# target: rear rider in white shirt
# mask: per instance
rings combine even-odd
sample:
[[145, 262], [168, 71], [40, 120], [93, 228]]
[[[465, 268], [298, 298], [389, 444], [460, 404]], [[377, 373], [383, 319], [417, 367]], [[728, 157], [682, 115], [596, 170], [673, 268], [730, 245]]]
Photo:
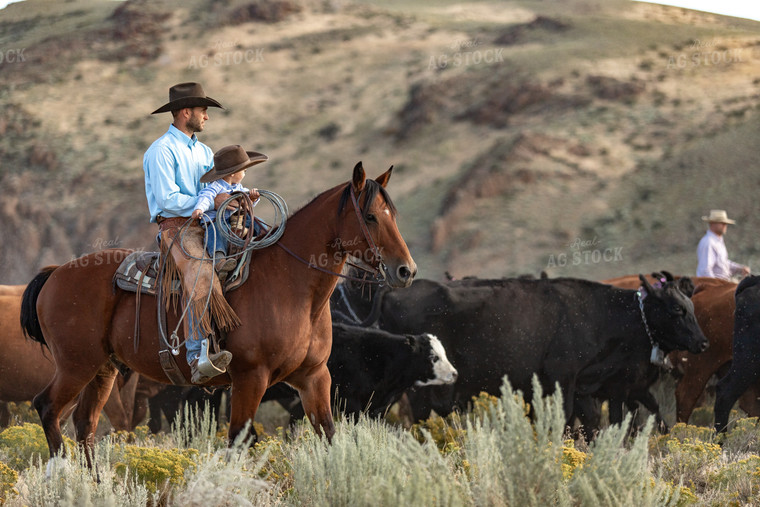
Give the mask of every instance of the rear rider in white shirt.
[[735, 224], [735, 221], [728, 218], [725, 210], [711, 210], [710, 215], [701, 219], [709, 224], [708, 230], [699, 243], [697, 250], [698, 263], [697, 276], [718, 278], [730, 281], [736, 275], [742, 277], [750, 274], [750, 267], [729, 260], [726, 247], [723, 238], [729, 224]]

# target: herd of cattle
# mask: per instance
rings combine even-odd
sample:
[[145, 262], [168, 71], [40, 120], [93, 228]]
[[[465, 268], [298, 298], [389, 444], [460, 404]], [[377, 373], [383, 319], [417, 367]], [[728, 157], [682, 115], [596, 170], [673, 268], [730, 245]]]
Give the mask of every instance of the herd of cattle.
[[[610, 423], [622, 423], [625, 409], [636, 410], [640, 404], [658, 417], [661, 428], [665, 429], [650, 388], [664, 371], [676, 376], [677, 421], [687, 422], [712, 376], [719, 376], [715, 405], [716, 429], [724, 429], [735, 401], [751, 416], [760, 416], [760, 341], [754, 339], [760, 320], [760, 277], [748, 277], [739, 284], [710, 278], [674, 277], [666, 272], [645, 276], [629, 276], [597, 282], [570, 278], [527, 277], [496, 279], [469, 278], [449, 281], [416, 280], [410, 288], [394, 290], [346, 281], [332, 294], [333, 346], [328, 364], [336, 407], [351, 416], [364, 412], [376, 418], [403, 397], [413, 422], [427, 418], [433, 410], [441, 416], [466, 408], [471, 399], [483, 392], [498, 395], [504, 377], [530, 401], [533, 375], [537, 376], [545, 393], [561, 388], [568, 425], [577, 421], [588, 435], [600, 428], [600, 403], [608, 402]], [[5, 352], [0, 359], [0, 426], [10, 424], [7, 402], [30, 401], [51, 379], [55, 368], [48, 350], [24, 338], [19, 321], [19, 306], [24, 286], [0, 286], [0, 327], [4, 334]], [[208, 395], [202, 389], [169, 386], [131, 375], [119, 379], [104, 410], [115, 430], [131, 430], [150, 412], [150, 431], [160, 431], [161, 411], [171, 422], [184, 402]], [[296, 391], [283, 383], [270, 387], [263, 401], [276, 400], [291, 413], [291, 421], [304, 417]], [[218, 408], [220, 391], [212, 394]]]

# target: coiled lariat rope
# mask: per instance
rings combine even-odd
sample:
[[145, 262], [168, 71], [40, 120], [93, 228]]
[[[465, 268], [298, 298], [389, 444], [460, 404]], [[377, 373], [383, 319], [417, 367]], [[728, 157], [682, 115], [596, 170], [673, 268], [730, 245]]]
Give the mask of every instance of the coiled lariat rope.
[[[194, 219], [190, 218], [180, 227], [179, 234], [175, 236], [170, 245], [169, 252], [173, 246], [175, 241], [179, 238], [178, 247], [183, 255], [191, 259], [198, 260], [205, 262], [211, 261], [214, 267], [221, 258], [238, 258], [242, 260], [253, 250], [265, 248], [277, 242], [284, 233], [288, 214], [287, 204], [281, 196], [268, 190], [259, 190], [260, 197], [270, 202], [274, 211], [274, 217], [270, 225], [255, 217], [253, 212], [254, 204], [247, 193], [241, 192], [235, 192], [218, 206], [215, 222], [216, 227], [206, 228], [213, 232], [213, 244], [216, 244], [216, 236], [217, 232], [226, 239], [229, 245], [233, 245], [239, 250], [235, 253], [218, 258], [215, 251], [210, 256], [206, 255], [208, 249], [210, 233], [204, 236], [203, 255], [199, 257], [189, 254], [184, 246], [184, 237]], [[188, 339], [181, 340], [177, 334], [182, 322], [186, 316], [200, 277], [201, 270], [200, 265], [182, 313], [178, 322], [171, 334], [167, 344], [175, 356], [179, 354], [179, 349]], [[234, 231], [225, 217], [227, 208], [231, 207], [232, 201], [237, 201], [236, 210], [231, 213], [240, 217], [244, 228], [249, 216], [251, 220], [251, 226], [247, 228], [246, 234], [242, 238]], [[210, 284], [205, 300], [203, 313], [207, 312], [214, 284]], [[254, 227], [256, 222], [264, 233], [255, 238]], [[211, 221], [205, 213], [202, 220]], [[161, 267], [161, 274], [165, 269], [165, 261]]]

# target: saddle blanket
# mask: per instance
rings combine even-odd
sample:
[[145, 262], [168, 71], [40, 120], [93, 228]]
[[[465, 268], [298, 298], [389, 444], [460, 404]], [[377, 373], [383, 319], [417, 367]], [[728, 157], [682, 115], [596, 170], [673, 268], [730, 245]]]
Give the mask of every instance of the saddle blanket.
[[[160, 268], [160, 252], [156, 252], [137, 251], [128, 255], [120, 265], [114, 275], [114, 283], [120, 288], [129, 292], [136, 292], [139, 284], [139, 291], [145, 294], [156, 295], [157, 287], [157, 279]], [[172, 280], [171, 292], [175, 293], [179, 293], [181, 289], [180, 280]]]

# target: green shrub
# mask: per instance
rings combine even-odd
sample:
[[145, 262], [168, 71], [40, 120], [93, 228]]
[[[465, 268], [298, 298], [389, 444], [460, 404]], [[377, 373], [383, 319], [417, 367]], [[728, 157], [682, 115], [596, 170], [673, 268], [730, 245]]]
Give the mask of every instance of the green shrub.
[[[49, 456], [48, 445], [41, 425], [30, 423], [24, 423], [23, 426], [13, 426], [6, 429], [0, 433], [0, 450], [4, 455], [8, 464], [16, 470], [20, 471], [27, 467], [33, 458], [38, 457], [45, 459]], [[64, 444], [70, 450], [74, 449], [75, 444], [70, 438], [63, 436]]]
[[730, 492], [730, 501], [734, 501], [740, 505], [748, 505], [760, 498], [760, 458], [756, 455], [752, 455], [740, 460], [726, 465], [714, 471], [711, 475], [708, 481], [710, 487], [722, 491]]
[[410, 433], [361, 416], [357, 424], [341, 419], [331, 445], [313, 434], [295, 443], [287, 452], [293, 467], [293, 491], [291, 501], [298, 505], [343, 505], [360, 506], [391, 505], [460, 505], [466, 503], [466, 485], [452, 463], [438, 449], [430, 438], [421, 445]]
[[94, 445], [93, 454], [94, 469], [87, 468], [83, 453], [75, 446], [66, 458], [56, 457], [50, 460], [38, 459], [28, 468], [19, 474], [18, 488], [19, 496], [8, 503], [9, 506], [62, 507], [91, 507], [102, 506], [141, 507], [157, 504], [158, 496], [150, 494], [146, 488], [134, 480], [127, 480], [115, 473], [110, 460], [113, 445], [106, 439]]
[[576, 469], [583, 466], [589, 457], [589, 455], [575, 448], [575, 444], [573, 440], [566, 440], [562, 449], [562, 474], [564, 479], [568, 479], [571, 478]]
[[153, 494], [168, 485], [174, 486], [184, 484], [185, 469], [191, 469], [197, 466], [195, 459], [198, 457], [198, 451], [194, 449], [178, 450], [180, 449], [166, 450], [155, 448], [149, 448], [126, 445], [120, 451], [121, 456], [114, 466], [117, 473], [123, 477], [134, 477]]
[[210, 458], [200, 463], [197, 467], [188, 470], [185, 478], [187, 487], [177, 488], [172, 492], [170, 504], [185, 507], [196, 506], [200, 507], [252, 505], [259, 507], [278, 504], [281, 493], [280, 483], [270, 483], [260, 478], [262, 468], [268, 461], [268, 447], [259, 457], [252, 457], [246, 443], [228, 449], [216, 451]]
[[13, 425], [20, 425], [26, 422], [37, 424], [39, 424], [40, 420], [36, 411], [32, 406], [30, 401], [16, 403], [14, 402], [8, 402], [7, 404], [11, 419]]
[[18, 480], [18, 473], [14, 470], [4, 463], [0, 462], [0, 505], [5, 503], [11, 497], [18, 495], [18, 492], [16, 488], [16, 483]]
[[649, 447], [651, 455], [658, 455], [667, 451], [671, 441], [676, 440], [681, 443], [687, 440], [693, 441], [712, 442], [714, 435], [712, 428], [690, 425], [683, 423], [677, 423], [668, 434], [662, 435], [657, 435], [652, 437], [649, 442]]
[[204, 410], [191, 408], [186, 402], [182, 417], [177, 417], [172, 427], [171, 436], [178, 447], [189, 449], [196, 449], [208, 454], [211, 454], [215, 450], [226, 447], [226, 436], [221, 436], [217, 434], [217, 427], [213, 411], [210, 409], [208, 400], [205, 404]]
[[689, 486], [691, 490], [702, 491], [707, 483], [708, 476], [719, 463], [721, 456], [721, 449], [719, 445], [695, 439], [686, 438], [682, 441], [674, 438], [667, 441], [657, 468], [659, 473], [667, 480], [680, 481]]
[[736, 421], [725, 434], [720, 435], [719, 440], [725, 453], [729, 456], [744, 455], [748, 453], [755, 454], [760, 454], [760, 429], [757, 418], [743, 418]]
[[470, 477], [470, 487], [475, 505], [564, 505], [570, 502], [568, 491], [563, 485], [563, 436], [565, 419], [562, 407], [562, 396], [560, 391], [550, 397], [542, 398], [542, 388], [535, 377], [533, 384], [534, 399], [533, 408], [535, 417], [533, 423], [527, 413], [527, 407], [519, 391], [514, 392], [506, 379], [501, 389], [501, 398], [480, 419], [476, 418], [467, 421], [467, 429], [464, 439], [463, 452], [471, 468]]
[[462, 427], [460, 417], [456, 411], [444, 418], [434, 415], [419, 423], [414, 424], [409, 432], [421, 443], [429, 441], [433, 441], [441, 451], [450, 452], [460, 447], [465, 431]]

